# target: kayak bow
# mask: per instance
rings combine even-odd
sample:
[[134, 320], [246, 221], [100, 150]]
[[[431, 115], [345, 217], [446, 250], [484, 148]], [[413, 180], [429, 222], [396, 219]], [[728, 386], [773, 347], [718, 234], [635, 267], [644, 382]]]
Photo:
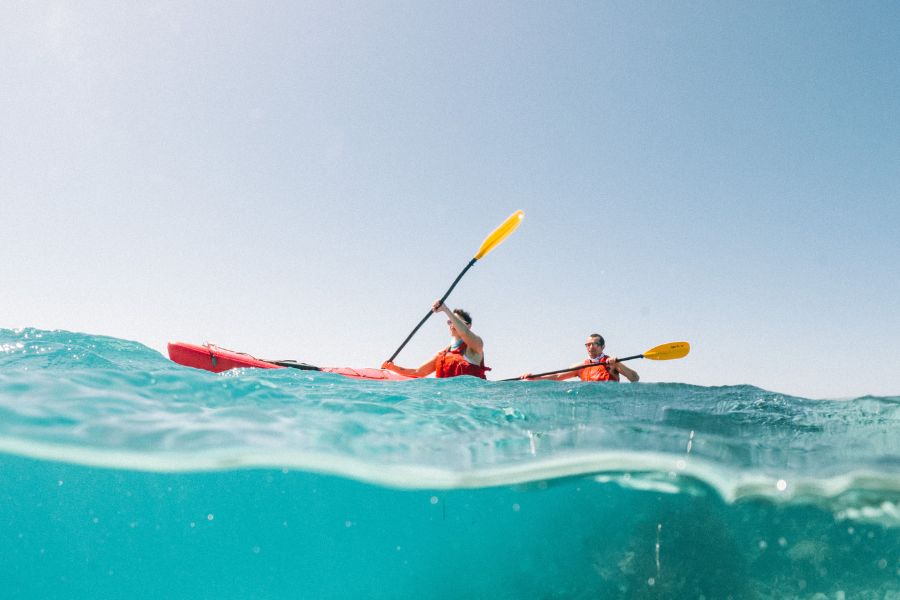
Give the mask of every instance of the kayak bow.
[[326, 367], [319, 368], [309, 364], [286, 360], [274, 361], [259, 359], [249, 354], [230, 350], [211, 344], [198, 345], [181, 342], [169, 342], [168, 353], [171, 360], [181, 365], [218, 373], [235, 368], [257, 368], [268, 369], [295, 368], [305, 370], [313, 370], [337, 374], [356, 379], [371, 380], [387, 380], [396, 381], [407, 380], [411, 378], [386, 370], [374, 368]]

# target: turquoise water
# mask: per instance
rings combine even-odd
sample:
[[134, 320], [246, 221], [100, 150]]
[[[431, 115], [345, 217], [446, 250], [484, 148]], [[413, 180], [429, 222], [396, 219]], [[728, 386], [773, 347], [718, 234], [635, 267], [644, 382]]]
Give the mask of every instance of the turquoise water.
[[484, 382], [472, 379], [366, 382], [318, 372], [241, 370], [218, 375], [177, 366], [154, 350], [127, 340], [59, 331], [0, 329], [0, 598], [900, 598], [900, 396], [826, 401], [792, 397], [748, 386], [701, 387], [678, 384], [607, 385], [547, 382]]

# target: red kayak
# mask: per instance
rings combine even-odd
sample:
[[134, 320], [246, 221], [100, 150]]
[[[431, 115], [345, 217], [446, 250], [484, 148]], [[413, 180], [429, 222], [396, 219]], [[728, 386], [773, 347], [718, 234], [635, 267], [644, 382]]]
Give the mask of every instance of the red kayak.
[[262, 360], [245, 353], [224, 349], [212, 344], [198, 345], [181, 342], [169, 342], [168, 353], [171, 360], [182, 365], [218, 373], [226, 370], [238, 368], [259, 368], [266, 369], [295, 368], [303, 370], [312, 370], [338, 374], [352, 378], [368, 380], [388, 380], [395, 381], [408, 380], [412, 378], [388, 370], [372, 368], [325, 367], [321, 368], [307, 364], [289, 360], [279, 361]]

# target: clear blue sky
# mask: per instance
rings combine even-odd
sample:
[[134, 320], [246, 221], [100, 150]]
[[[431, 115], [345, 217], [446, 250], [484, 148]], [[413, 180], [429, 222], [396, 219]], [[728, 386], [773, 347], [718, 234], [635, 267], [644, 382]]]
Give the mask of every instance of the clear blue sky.
[[[5, 253], [0, 266], [0, 327], [60, 328], [134, 339], [163, 351], [167, 340], [209, 341], [269, 358], [294, 358], [321, 365], [373, 366], [387, 358], [476, 251], [485, 236], [517, 208], [526, 211], [522, 227], [468, 273], [448, 302], [471, 310], [495, 378], [562, 367], [581, 360], [585, 335], [602, 332], [610, 354], [633, 355], [665, 341], [688, 340], [694, 349], [683, 361], [636, 363], [643, 380], [717, 385], [746, 383], [812, 398], [900, 394], [900, 242], [900, 4], [893, 2], [544, 2], [260, 2], [56, 3], [13, 1], [0, 4], [0, 215]], [[446, 341], [444, 319], [432, 319], [396, 360], [415, 367]]]

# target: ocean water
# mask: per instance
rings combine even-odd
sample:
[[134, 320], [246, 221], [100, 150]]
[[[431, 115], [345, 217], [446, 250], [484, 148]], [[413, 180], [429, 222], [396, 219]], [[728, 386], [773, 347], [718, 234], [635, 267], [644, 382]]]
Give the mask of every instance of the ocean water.
[[0, 329], [0, 598], [721, 598], [900, 599], [900, 396], [810, 401], [748, 386], [702, 387], [678, 384], [602, 385], [564, 382], [485, 382], [472, 379], [366, 382], [323, 373], [292, 370], [238, 370], [217, 375], [176, 365], [154, 350], [127, 340], [61, 331]]

